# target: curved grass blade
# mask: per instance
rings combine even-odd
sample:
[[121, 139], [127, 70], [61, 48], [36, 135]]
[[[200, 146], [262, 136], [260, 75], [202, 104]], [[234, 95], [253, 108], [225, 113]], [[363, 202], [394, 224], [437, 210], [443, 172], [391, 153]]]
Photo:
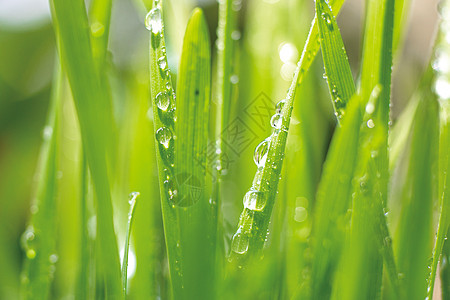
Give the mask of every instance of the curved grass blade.
[[123, 299], [127, 299], [127, 284], [128, 258], [128, 254], [130, 242], [131, 232], [135, 209], [136, 208], [137, 198], [141, 195], [137, 192], [133, 192], [128, 196], [130, 197], [129, 201], [130, 207], [128, 214], [128, 222], [127, 227], [126, 238], [124, 248], [124, 253], [122, 267], [122, 293]]
[[163, 219], [172, 285], [173, 295], [175, 299], [203, 299], [214, 298], [214, 272], [216, 233], [217, 228], [214, 203], [209, 202], [210, 185], [207, 173], [209, 166], [206, 159], [207, 151], [210, 93], [210, 51], [209, 36], [203, 12], [199, 9], [194, 10], [187, 26], [180, 65], [177, 88], [178, 98], [176, 115], [174, 119], [175, 99], [168, 72], [165, 52], [163, 26], [161, 15], [161, 2], [150, 12], [147, 18], [151, 35], [150, 64], [153, 107], [157, 148]]
[[119, 256], [113, 222], [113, 213], [106, 160], [107, 146], [110, 142], [108, 138], [112, 135], [111, 131], [114, 126], [108, 122], [112, 120], [102, 114], [103, 110], [109, 106], [107, 92], [103, 89], [93, 57], [90, 45], [90, 37], [85, 6], [83, 1], [74, 1], [52, 0], [52, 14], [56, 32], [61, 45], [60, 54], [62, 64], [67, 73], [77, 111], [81, 132], [82, 140], [94, 186], [97, 202], [97, 225], [99, 249], [101, 256], [100, 266], [105, 278], [107, 295], [111, 297], [120, 297], [121, 293], [120, 270]]
[[355, 92], [355, 87], [348, 59], [336, 20], [327, 2], [323, 0], [316, 0], [316, 13], [320, 37], [320, 42], [326, 76], [333, 105], [338, 122], [340, 122], [345, 112], [346, 105]]
[[424, 97], [419, 104], [413, 124], [407, 180], [404, 188], [402, 208], [398, 230], [396, 253], [398, 258], [398, 267], [404, 278], [401, 283], [406, 299], [424, 299], [427, 294], [427, 284], [425, 280], [428, 274], [428, 259], [431, 252], [432, 236], [432, 215], [433, 201], [437, 187], [434, 171], [434, 167], [438, 156], [438, 105], [434, 98]]
[[25, 259], [24, 268], [22, 276], [22, 291], [24, 299], [47, 299], [50, 294], [50, 288], [57, 259], [56, 250], [56, 208], [58, 157], [59, 112], [63, 77], [60, 65], [57, 70], [53, 84], [53, 90], [46, 125], [43, 131], [43, 143], [41, 147], [37, 171], [39, 180], [35, 194], [35, 198], [32, 204], [32, 214], [30, 223], [22, 236], [22, 246], [25, 252]]

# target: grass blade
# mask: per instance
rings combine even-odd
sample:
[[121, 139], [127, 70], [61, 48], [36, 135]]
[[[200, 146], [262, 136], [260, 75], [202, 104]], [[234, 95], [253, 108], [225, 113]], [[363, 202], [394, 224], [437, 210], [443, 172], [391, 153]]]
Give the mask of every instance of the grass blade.
[[432, 97], [424, 97], [419, 104], [415, 117], [412, 130], [411, 145], [407, 181], [404, 188], [402, 211], [399, 222], [396, 254], [399, 270], [405, 276], [401, 283], [404, 290], [406, 299], [422, 299], [426, 297], [427, 291], [427, 283], [423, 280], [428, 274], [428, 259], [431, 253], [432, 233], [431, 229], [433, 200], [436, 190], [434, 168], [438, 154], [438, 110], [437, 101]]
[[106, 158], [106, 146], [111, 142], [107, 139], [112, 135], [111, 131], [114, 126], [109, 123], [110, 119], [101, 113], [108, 104], [107, 92], [103, 89], [91, 50], [86, 11], [84, 2], [72, 1], [52, 0], [52, 13], [57, 35], [61, 45], [60, 55], [63, 66], [67, 73], [77, 111], [82, 136], [83, 146], [88, 162], [97, 199], [97, 227], [101, 259], [100, 265], [105, 277], [107, 294], [111, 297], [120, 297], [121, 293], [120, 270], [119, 256], [113, 222], [113, 214]]
[[[163, 217], [173, 294], [176, 299], [205, 299], [213, 297], [214, 289], [214, 272], [216, 233], [217, 227], [214, 212], [214, 203], [209, 202], [210, 183], [207, 182], [207, 172], [209, 167], [206, 160], [206, 148], [208, 140], [208, 131], [210, 96], [210, 52], [209, 35], [203, 13], [200, 9], [194, 10], [187, 26], [180, 65], [177, 88], [178, 97], [176, 119], [169, 115], [175, 106], [169, 75], [165, 68], [167, 61], [165, 53], [163, 26], [161, 15], [161, 2], [149, 14], [147, 18], [151, 35], [150, 66], [154, 117]], [[169, 97], [169, 103], [160, 101], [162, 96]]]
[[130, 197], [129, 201], [130, 207], [128, 215], [128, 221], [124, 249], [124, 253], [122, 267], [122, 293], [123, 299], [127, 299], [127, 284], [128, 261], [128, 254], [130, 242], [132, 223], [133, 225], [134, 214], [136, 206], [137, 198], [141, 195], [137, 192], [132, 192], [129, 197]]
[[30, 223], [27, 229], [22, 236], [22, 246], [25, 252], [25, 259], [22, 282], [22, 291], [24, 299], [33, 299], [37, 298], [44, 299], [48, 298], [50, 294], [50, 287], [54, 271], [57, 258], [56, 251], [56, 207], [57, 185], [57, 173], [58, 167], [57, 158], [58, 150], [59, 116], [61, 93], [63, 78], [61, 67], [59, 67], [56, 73], [53, 88], [53, 93], [51, 99], [46, 125], [43, 131], [43, 143], [41, 147], [38, 167], [37, 172], [39, 179], [34, 202], [32, 205], [32, 214]]
[[327, 78], [330, 93], [335, 113], [339, 122], [342, 118], [345, 112], [345, 108], [348, 102], [355, 92], [355, 86], [350, 67], [343, 43], [336, 20], [327, 2], [323, 0], [316, 0], [316, 16], [317, 16], [320, 38], [320, 42], [322, 53], [325, 71]]
[[312, 234], [313, 252], [311, 280], [311, 299], [326, 299], [330, 297], [334, 274], [344, 243], [347, 220], [351, 216], [347, 216], [351, 201], [351, 181], [356, 163], [360, 125], [362, 121], [362, 102], [359, 96], [355, 95], [350, 101], [342, 126], [335, 133], [330, 146], [316, 197], [317, 200]]

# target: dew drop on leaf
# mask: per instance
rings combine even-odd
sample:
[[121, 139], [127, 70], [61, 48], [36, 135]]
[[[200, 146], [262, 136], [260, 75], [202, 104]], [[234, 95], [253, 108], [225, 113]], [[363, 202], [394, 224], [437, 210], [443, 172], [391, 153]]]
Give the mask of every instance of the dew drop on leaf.
[[169, 144], [171, 140], [173, 137], [172, 133], [170, 129], [166, 127], [162, 127], [158, 129], [156, 133], [156, 138], [158, 142], [164, 146], [164, 148], [168, 149], [169, 148]]
[[161, 92], [157, 94], [155, 101], [158, 108], [163, 111], [167, 111], [168, 108], [170, 104], [170, 97], [168, 93], [166, 92]]
[[282, 124], [282, 115], [278, 113], [277, 113], [273, 115], [270, 122], [272, 127], [276, 129], [280, 129]]
[[241, 232], [241, 228], [240, 227], [234, 236], [233, 235], [232, 243], [231, 247], [234, 252], [238, 254], [244, 254], [248, 251], [249, 243], [249, 236]]
[[266, 205], [266, 201], [264, 195], [264, 193], [259, 191], [253, 190], [249, 190], [245, 195], [243, 201], [244, 207], [250, 210], [255, 211], [262, 211]]
[[267, 158], [268, 150], [269, 152], [270, 141], [271, 140], [267, 139], [263, 141], [255, 148], [254, 155], [254, 160], [255, 164], [259, 167], [264, 167]]

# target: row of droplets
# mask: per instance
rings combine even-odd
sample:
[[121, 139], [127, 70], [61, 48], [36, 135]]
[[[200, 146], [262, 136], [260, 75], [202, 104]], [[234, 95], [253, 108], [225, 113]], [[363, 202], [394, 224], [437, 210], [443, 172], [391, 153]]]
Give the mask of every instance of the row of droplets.
[[270, 123], [273, 129], [273, 134], [261, 142], [255, 149], [253, 159], [258, 169], [251, 187], [243, 197], [243, 204], [245, 208], [240, 217], [237, 231], [232, 238], [231, 249], [235, 254], [243, 255], [248, 251], [249, 243], [254, 220], [255, 213], [263, 211], [267, 203], [267, 193], [261, 190], [261, 181], [264, 167], [265, 167], [271, 143], [273, 142], [275, 136], [281, 131], [287, 131], [287, 128], [283, 124], [283, 117], [282, 110], [286, 103], [285, 98], [277, 103], [275, 109], [275, 113], [271, 118]]
[[165, 83], [163, 90], [156, 94], [153, 103], [157, 109], [153, 111], [156, 112], [162, 124], [156, 131], [155, 135], [156, 139], [159, 144], [159, 153], [164, 165], [164, 173], [163, 182], [167, 198], [173, 207], [176, 206], [178, 193], [174, 170], [174, 141], [176, 137], [173, 132], [176, 120], [176, 96], [172, 84], [170, 70], [168, 66], [166, 50], [164, 45], [160, 45], [163, 38], [163, 33], [164, 29], [160, 4], [160, 1], [155, 1], [152, 10], [147, 14], [145, 22], [146, 27], [151, 33], [151, 45], [155, 53], [160, 52], [161, 56], [157, 60], [157, 65], [161, 78]]

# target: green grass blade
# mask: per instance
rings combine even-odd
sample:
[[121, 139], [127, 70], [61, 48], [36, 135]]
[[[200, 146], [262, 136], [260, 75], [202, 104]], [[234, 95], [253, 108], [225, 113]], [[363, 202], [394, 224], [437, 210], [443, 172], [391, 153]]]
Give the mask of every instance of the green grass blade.
[[[214, 271], [216, 232], [217, 228], [214, 204], [209, 202], [209, 186], [207, 172], [206, 150], [208, 139], [208, 131], [210, 96], [210, 50], [209, 35], [203, 12], [199, 9], [194, 10], [187, 26], [178, 76], [177, 92], [178, 96], [176, 118], [169, 116], [175, 105], [170, 84], [170, 75], [164, 71], [167, 62], [164, 47], [164, 38], [160, 2], [149, 14], [147, 18], [151, 35], [150, 65], [153, 106], [156, 139], [164, 226], [172, 284], [173, 296], [177, 299], [207, 299], [213, 297], [214, 289]], [[160, 101], [162, 96], [170, 96], [169, 103]], [[170, 88], [169, 94], [166, 87]]]
[[138, 192], [133, 192], [128, 196], [130, 197], [129, 201], [130, 207], [128, 215], [128, 219], [126, 235], [125, 243], [124, 248], [124, 253], [122, 267], [122, 293], [123, 299], [127, 299], [127, 288], [128, 276], [127, 278], [128, 270], [128, 255], [130, 242], [131, 232], [137, 200], [140, 195]]
[[[347, 245], [342, 258], [340, 267], [341, 271], [334, 284], [333, 299], [376, 299], [381, 291], [381, 280], [382, 262], [379, 252], [381, 248], [377, 240], [379, 221], [377, 214], [381, 209], [381, 199], [379, 173], [377, 168], [376, 159], [383, 146], [384, 129], [380, 119], [376, 117], [376, 110], [367, 108], [360, 130], [359, 148], [353, 182], [352, 196], [353, 200], [351, 225]], [[379, 94], [374, 90], [367, 106], [377, 108]]]
[[[301, 57], [300, 62], [300, 73], [298, 77], [298, 83], [301, 83], [306, 73], [309, 69], [320, 47], [320, 40], [318, 27], [317, 20], [317, 15], [313, 20], [310, 29]], [[334, 16], [337, 16], [345, 0], [331, 0], [329, 3]]]
[[348, 59], [336, 20], [327, 2], [323, 0], [316, 0], [316, 13], [320, 37], [320, 42], [322, 53], [325, 71], [335, 113], [339, 122], [342, 118], [345, 112], [345, 108], [348, 102], [355, 92], [355, 87]]
[[32, 204], [32, 214], [30, 223], [27, 229], [22, 236], [22, 246], [25, 252], [25, 259], [22, 282], [22, 290], [24, 299], [45, 299], [49, 297], [50, 293], [50, 288], [57, 258], [56, 251], [56, 207], [57, 185], [57, 175], [58, 167], [57, 156], [58, 152], [59, 116], [61, 93], [63, 77], [61, 68], [59, 67], [56, 73], [53, 88], [53, 93], [51, 99], [46, 125], [43, 131], [43, 142], [41, 147], [38, 167], [37, 172], [39, 179], [34, 201]]
[[81, 185], [80, 192], [80, 254], [78, 275], [76, 285], [77, 285], [75, 299], [80, 300], [89, 298], [90, 292], [89, 280], [91, 272], [90, 263], [90, 254], [91, 242], [88, 231], [88, 223], [89, 217], [88, 208], [89, 188], [90, 185], [89, 174], [86, 157], [83, 154], [81, 159], [80, 180]]
[[63, 67], [67, 73], [77, 111], [83, 144], [83, 148], [86, 154], [97, 198], [97, 217], [99, 250], [102, 254], [100, 263], [101, 269], [105, 276], [107, 295], [111, 297], [120, 297], [121, 293], [120, 270], [119, 256], [113, 222], [113, 214], [109, 184], [107, 165], [105, 155], [107, 151], [106, 146], [111, 142], [107, 139], [112, 135], [111, 131], [114, 126], [109, 123], [110, 119], [101, 113], [108, 104], [107, 93], [102, 87], [98, 72], [96, 68], [91, 49], [87, 18], [84, 2], [76, 1], [69, 1], [55, 0], [51, 2], [53, 7], [52, 12], [53, 20], [61, 47], [60, 55]]
[[255, 175], [252, 186], [244, 197], [244, 209], [240, 217], [238, 230], [233, 237], [231, 249], [230, 259], [237, 262], [239, 266], [251, 259], [256, 258], [261, 256], [265, 241], [273, 207], [275, 202], [275, 198], [285, 152], [285, 149], [295, 94], [298, 86], [298, 78], [300, 74], [300, 63], [299, 63], [287, 95], [286, 100], [282, 100], [278, 105], [279, 110], [272, 118], [271, 123], [274, 128], [271, 136], [266, 139], [255, 148], [254, 159], [258, 169]]
[[349, 217], [348, 213], [351, 203], [351, 182], [355, 168], [358, 145], [360, 125], [362, 121], [362, 102], [359, 96], [355, 95], [350, 101], [341, 127], [337, 129], [328, 152], [317, 194], [316, 207], [314, 218], [312, 238], [313, 248], [311, 283], [311, 299], [329, 299], [334, 275], [344, 243], [346, 229]]
[[438, 106], [435, 98], [423, 97], [416, 113], [412, 131], [407, 181], [404, 187], [402, 209], [398, 230], [396, 253], [398, 258], [398, 264], [399, 272], [405, 275], [401, 283], [404, 290], [406, 299], [424, 299], [427, 294], [427, 284], [425, 280], [428, 274], [428, 260], [431, 254], [432, 232], [432, 216], [433, 200], [437, 186], [434, 172], [434, 168], [438, 154]]
[[90, 25], [90, 29], [92, 45], [92, 49], [94, 58], [100, 67], [104, 67], [103, 66], [106, 56], [109, 37], [110, 22], [111, 16], [112, 0], [93, 0], [90, 9], [89, 13]]

